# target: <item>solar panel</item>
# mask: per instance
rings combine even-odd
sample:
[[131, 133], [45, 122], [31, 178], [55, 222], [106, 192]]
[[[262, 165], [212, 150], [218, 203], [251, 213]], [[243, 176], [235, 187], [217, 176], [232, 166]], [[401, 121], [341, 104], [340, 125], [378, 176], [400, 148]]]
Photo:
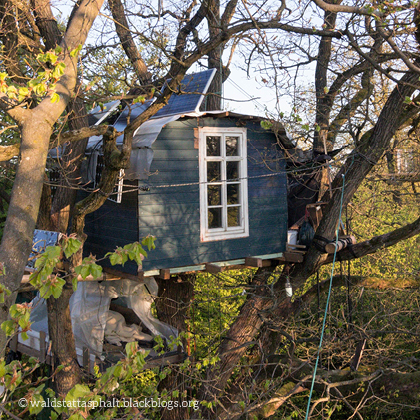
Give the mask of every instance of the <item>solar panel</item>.
[[[146, 110], [154, 100], [154, 98], [143, 103], [138, 103], [126, 106], [123, 111], [114, 124], [115, 129], [119, 132], [123, 132], [127, 125], [128, 119], [129, 117], [131, 122]], [[122, 144], [123, 138], [123, 134], [117, 138], [117, 144]]]
[[89, 126], [98, 125], [104, 120], [117, 108], [121, 101], [117, 100], [109, 103], [105, 103], [103, 107], [98, 106], [92, 109], [88, 115], [88, 118]]
[[[202, 72], [186, 75], [183, 79], [180, 85], [180, 93], [171, 95], [167, 105], [157, 112], [152, 119], [187, 113], [198, 112], [201, 104], [213, 78], [217, 69], [211, 69]], [[123, 132], [127, 125], [129, 115], [131, 122], [147, 109], [156, 99], [151, 99], [143, 103], [138, 103], [126, 106], [113, 125], [118, 132]], [[103, 111], [98, 107], [91, 111], [90, 116], [100, 123], [119, 105], [119, 100], [105, 105]], [[101, 143], [102, 136], [94, 136], [89, 139], [88, 149], [99, 147]], [[124, 135], [120, 135], [117, 139], [117, 144], [122, 144]]]
[[188, 75], [185, 76], [180, 85], [180, 94], [172, 94], [167, 105], [157, 112], [152, 118], [158, 118], [178, 114], [182, 114], [194, 112], [198, 112], [201, 104], [213, 78], [216, 72], [216, 69], [211, 69], [202, 72]]

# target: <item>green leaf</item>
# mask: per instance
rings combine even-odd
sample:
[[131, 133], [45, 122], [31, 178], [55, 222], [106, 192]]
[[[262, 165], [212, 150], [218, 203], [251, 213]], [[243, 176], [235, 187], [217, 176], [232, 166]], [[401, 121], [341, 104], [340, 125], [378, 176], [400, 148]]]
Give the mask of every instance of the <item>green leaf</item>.
[[144, 96], [139, 96], [133, 100], [134, 105], [135, 103], [139, 103], [139, 102], [143, 104], [146, 100]]
[[91, 393], [91, 392], [88, 386], [80, 384], [76, 384], [68, 393], [65, 398], [66, 401], [74, 401], [78, 399], [78, 398], [82, 398]]
[[126, 343], [126, 353], [128, 358], [131, 358], [136, 352], [137, 354], [137, 342]]
[[52, 72], [52, 77], [57, 80], [64, 74], [66, 66], [65, 63], [61, 62], [57, 62], [54, 67], [53, 71]]
[[59, 94], [55, 93], [54, 92], [51, 96], [51, 102], [53, 103], [57, 103], [60, 99], [60, 98]]
[[61, 251], [61, 247], [59, 246], [48, 246], [43, 254], [46, 255], [48, 259], [58, 259], [60, 255]]
[[97, 279], [101, 277], [102, 275], [102, 267], [96, 264], [92, 264], [90, 267], [90, 272], [94, 279]]
[[75, 277], [72, 279], [72, 283], [73, 291], [76, 292], [77, 290], [78, 282], [77, 277]]
[[82, 49], [82, 45], [80, 43], [80, 45], [70, 52], [70, 56], [74, 58], [76, 57], [81, 50]]
[[11, 292], [11, 291], [6, 288], [5, 287], [4, 285], [0, 284], [0, 303], [3, 303], [5, 299], [5, 295], [10, 296]]
[[260, 122], [261, 127], [266, 130], [268, 130], [272, 128], [273, 124], [273, 123], [267, 120], [264, 120]]
[[149, 251], [155, 249], [156, 247], [154, 242], [156, 238], [154, 236], [148, 235], [147, 237], [143, 238], [142, 242], [142, 246], [143, 245], [147, 247]]
[[116, 365], [113, 374], [114, 377], [120, 377], [120, 376], [122, 372], [122, 365]]
[[71, 415], [68, 419], [69, 420], [85, 420], [85, 418], [79, 414], [75, 414]]
[[9, 321], [4, 321], [1, 325], [2, 330], [3, 330], [6, 335], [6, 336], [10, 336], [14, 334], [15, 330], [15, 322], [12, 320], [7, 320]]
[[57, 299], [59, 298], [62, 292], [63, 287], [66, 282], [63, 279], [56, 277], [55, 282], [56, 283], [52, 284], [51, 289], [52, 295]]
[[5, 376], [6, 372], [6, 367], [5, 369], [6, 364], [5, 360], [0, 360], [0, 378], [3, 378]]
[[29, 405], [29, 410], [30, 414], [37, 414], [41, 412], [46, 404], [45, 403], [44, 399], [40, 393], [33, 393], [31, 402]]
[[82, 244], [81, 243], [78, 239], [74, 238], [69, 238], [64, 242], [63, 246], [63, 250], [65, 254], [66, 258], [68, 258], [79, 250]]

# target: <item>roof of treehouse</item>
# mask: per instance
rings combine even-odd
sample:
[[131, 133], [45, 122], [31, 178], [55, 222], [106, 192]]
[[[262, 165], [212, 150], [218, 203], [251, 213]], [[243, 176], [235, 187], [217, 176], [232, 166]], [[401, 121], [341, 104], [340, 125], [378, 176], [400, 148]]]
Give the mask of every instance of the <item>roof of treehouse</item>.
[[[228, 111], [199, 111], [205, 104], [205, 96], [217, 69], [211, 69], [203, 72], [186, 75], [182, 81], [178, 93], [174, 93], [170, 98], [167, 105], [162, 108], [153, 116], [136, 130], [133, 137], [130, 168], [125, 171], [125, 178], [130, 179], [147, 179], [153, 158], [152, 146], [164, 127], [170, 123], [185, 118], [209, 117], [218, 118], [234, 118], [259, 122], [268, 120], [262, 117], [240, 114]], [[128, 119], [132, 121], [144, 112], [156, 99], [154, 98], [141, 103], [136, 103], [126, 106], [120, 114], [113, 125], [118, 132], [122, 132], [126, 128]], [[89, 116], [90, 125], [99, 125], [118, 109], [121, 101], [117, 100], [93, 109]], [[296, 145], [291, 141], [283, 126], [278, 123], [274, 123], [273, 131], [277, 134], [284, 148], [292, 148]], [[94, 136], [89, 139], [87, 153], [99, 153], [102, 146], [102, 136]], [[117, 138], [117, 145], [121, 145], [123, 141], [123, 134]]]

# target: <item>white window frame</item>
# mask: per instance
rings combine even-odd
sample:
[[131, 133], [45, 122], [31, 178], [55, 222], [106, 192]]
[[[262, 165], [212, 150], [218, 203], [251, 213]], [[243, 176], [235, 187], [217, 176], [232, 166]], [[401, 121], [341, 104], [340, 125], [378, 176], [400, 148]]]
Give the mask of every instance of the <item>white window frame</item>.
[[[202, 242], [249, 237], [248, 202], [247, 163], [247, 132], [246, 128], [227, 127], [204, 127], [199, 129], [199, 168], [200, 190], [200, 238]], [[221, 197], [222, 215], [222, 227], [210, 229], [208, 228], [207, 165], [211, 161], [239, 161], [239, 178], [240, 192], [239, 203], [241, 207], [241, 217], [240, 226], [230, 227], [227, 226], [227, 186], [225, 165], [221, 164], [221, 182], [224, 187], [221, 188], [222, 198]], [[222, 140], [221, 149], [221, 157], [206, 156], [206, 136], [220, 136]], [[226, 156], [225, 136], [237, 136], [239, 139], [239, 156]]]

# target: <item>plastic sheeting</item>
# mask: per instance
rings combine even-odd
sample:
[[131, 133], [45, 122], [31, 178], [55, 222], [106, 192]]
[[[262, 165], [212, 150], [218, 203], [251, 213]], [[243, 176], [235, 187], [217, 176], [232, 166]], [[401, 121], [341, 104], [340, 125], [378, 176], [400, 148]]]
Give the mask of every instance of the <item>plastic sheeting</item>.
[[[156, 319], [151, 312], [153, 300], [157, 296], [158, 288], [157, 284], [153, 277], [144, 278], [144, 284], [129, 280], [121, 280], [109, 282], [79, 282], [77, 290], [70, 299], [70, 307], [73, 331], [77, 347], [82, 348], [86, 345], [97, 357], [102, 357], [105, 330], [110, 303], [112, 298], [120, 297], [127, 307], [132, 309], [154, 336], [159, 335], [168, 341], [171, 335], [175, 337], [179, 334], [176, 329]], [[31, 329], [38, 332], [43, 331], [48, 334], [48, 326], [46, 300], [36, 297], [32, 302], [31, 323]]]

